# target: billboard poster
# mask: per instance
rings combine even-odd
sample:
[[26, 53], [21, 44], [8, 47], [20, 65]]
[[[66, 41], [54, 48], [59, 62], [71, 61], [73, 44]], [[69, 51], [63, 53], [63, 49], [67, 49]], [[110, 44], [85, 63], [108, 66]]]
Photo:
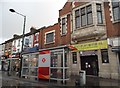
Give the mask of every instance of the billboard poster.
[[49, 79], [50, 78], [49, 75], [50, 61], [50, 51], [43, 51], [39, 53], [38, 67], [38, 78], [43, 79]]

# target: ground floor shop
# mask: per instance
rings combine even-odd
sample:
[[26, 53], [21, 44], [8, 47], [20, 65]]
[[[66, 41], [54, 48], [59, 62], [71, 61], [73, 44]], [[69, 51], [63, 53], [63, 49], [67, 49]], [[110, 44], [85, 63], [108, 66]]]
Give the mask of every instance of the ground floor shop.
[[118, 66], [120, 66], [119, 61], [119, 53], [112, 52], [112, 48], [108, 46], [107, 40], [99, 40], [101, 41], [97, 41], [85, 43], [73, 45], [71, 46], [73, 50], [69, 55], [71, 56], [70, 64], [71, 62], [70, 70], [70, 74], [73, 75], [79, 75], [79, 71], [81, 70], [85, 70], [86, 71], [86, 75], [98, 76], [100, 77], [107, 78], [118, 79], [119, 77], [119, 71], [120, 67]]
[[20, 58], [9, 58], [5, 61], [8, 63], [8, 75], [11, 75], [18, 76], [20, 67]]

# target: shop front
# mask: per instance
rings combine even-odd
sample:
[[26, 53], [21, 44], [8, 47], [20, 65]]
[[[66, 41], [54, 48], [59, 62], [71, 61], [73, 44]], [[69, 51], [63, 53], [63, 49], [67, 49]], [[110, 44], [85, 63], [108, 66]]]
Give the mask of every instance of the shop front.
[[78, 44], [70, 46], [71, 47], [73, 48], [70, 48], [74, 50], [71, 52], [77, 52], [78, 54], [77, 53], [77, 58], [81, 59], [79, 60], [80, 62], [78, 63], [80, 67], [79, 67], [80, 69], [78, 70], [84, 70], [86, 71], [86, 75], [90, 75], [99, 76], [99, 70], [101, 70], [100, 68], [101, 64], [100, 66], [101, 63], [100, 63], [102, 60], [102, 56], [101, 51], [105, 49], [105, 51], [108, 47], [107, 42], [107, 40], [103, 40], [99, 41], [91, 42], [88, 43]]
[[20, 64], [20, 59], [18, 58], [9, 58], [6, 60], [8, 63], [8, 75], [17, 76], [18, 76], [19, 72]]

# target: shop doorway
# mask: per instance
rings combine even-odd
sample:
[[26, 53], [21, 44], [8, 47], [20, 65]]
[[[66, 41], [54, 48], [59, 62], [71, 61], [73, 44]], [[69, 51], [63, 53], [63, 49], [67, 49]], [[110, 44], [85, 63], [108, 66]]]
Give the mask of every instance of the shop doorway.
[[81, 70], [85, 70], [86, 71], [86, 75], [91, 75], [98, 76], [98, 70], [99, 72], [98, 63], [98, 59], [97, 55], [91, 55], [89, 56], [83, 56], [79, 57], [81, 58]]

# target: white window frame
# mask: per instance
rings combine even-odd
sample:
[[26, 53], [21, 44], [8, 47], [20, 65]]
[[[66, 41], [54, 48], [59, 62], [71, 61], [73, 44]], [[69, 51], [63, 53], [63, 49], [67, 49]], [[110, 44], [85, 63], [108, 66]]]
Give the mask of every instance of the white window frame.
[[[55, 30], [52, 30], [52, 31], [46, 32], [45, 35], [45, 39], [44, 44], [56, 43], [55, 42]], [[53, 31], [54, 36], [53, 34], [53, 42], [51, 42], [47, 43], [46, 40], [46, 35], [50, 33], [52, 33]]]
[[39, 38], [39, 33], [35, 33], [36, 40], [34, 41], [37, 42], [38, 42]]
[[[60, 29], [61, 33], [60, 31], [61, 35], [62, 36], [67, 34], [67, 16], [69, 14], [63, 16], [59, 19], [61, 19], [60, 24]], [[64, 34], [63, 35], [62, 23], [62, 19], [64, 19], [65, 17], [65, 23], [66, 33]]]
[[18, 41], [18, 45], [17, 45], [19, 48], [21, 40], [19, 38]]
[[[109, 0], [110, 4], [109, 2], [110, 9], [109, 9], [111, 13], [110, 14], [112, 23], [115, 23], [120, 22], [120, 20], [115, 20], [117, 21], [114, 20], [113, 11], [112, 0]], [[120, 0], [119, 1], [119, 7], [120, 5]]]
[[[101, 13], [101, 17], [102, 21], [101, 23], [99, 23], [98, 18], [98, 14], [97, 17], [97, 24], [101, 24], [105, 23], [103, 21], [104, 20], [103, 17], [104, 17], [103, 14], [103, 8], [102, 7], [103, 7], [102, 3], [96, 3], [96, 13], [97, 15], [99, 11]], [[97, 5], [100, 5], [101, 7], [101, 10], [97, 10]]]
[[[89, 2], [91, 3], [88, 3], [84, 5], [78, 7], [74, 9], [73, 10], [72, 15], [73, 13], [73, 32], [79, 29], [85, 28], [90, 26], [93, 25], [94, 25], [94, 21], [95, 19], [93, 17], [93, 2]], [[87, 11], [86, 13], [87, 6], [88, 6], [91, 5], [92, 9], [92, 23], [91, 24], [87, 24]], [[75, 11], [78, 10], [80, 11], [80, 27], [78, 28], [76, 28], [75, 19]], [[82, 26], [81, 15], [81, 9], [84, 8], [85, 8], [85, 12], [86, 20], [86, 25], [84, 26]]]

